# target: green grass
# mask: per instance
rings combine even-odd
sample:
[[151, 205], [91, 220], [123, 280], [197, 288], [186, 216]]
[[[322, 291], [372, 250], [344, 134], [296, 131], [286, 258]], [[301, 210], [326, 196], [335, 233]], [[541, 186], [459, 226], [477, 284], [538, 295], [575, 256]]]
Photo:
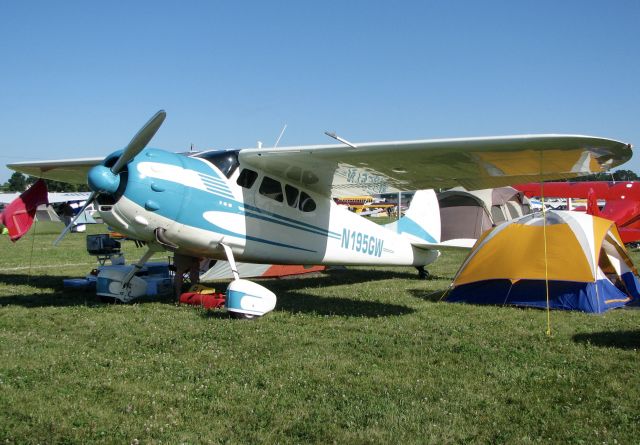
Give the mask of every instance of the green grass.
[[[259, 443], [637, 443], [640, 436], [640, 386], [638, 382], [640, 335], [640, 310], [616, 310], [600, 316], [565, 312], [551, 312], [552, 336], [547, 337], [545, 311], [453, 304], [439, 302], [463, 256], [447, 254], [430, 268], [434, 279], [419, 282], [412, 268], [359, 268], [291, 279], [261, 281], [278, 295], [277, 310], [256, 321], [232, 320], [222, 311], [209, 312], [175, 304], [168, 299], [148, 300], [132, 305], [102, 305], [91, 292], [63, 290], [62, 278], [84, 276], [95, 264], [85, 251], [84, 235], [72, 234], [56, 249], [50, 246], [61, 226], [40, 225], [34, 238], [31, 233], [15, 245], [1, 237], [0, 243], [0, 443]], [[142, 255], [142, 250], [126, 246], [129, 260]]]

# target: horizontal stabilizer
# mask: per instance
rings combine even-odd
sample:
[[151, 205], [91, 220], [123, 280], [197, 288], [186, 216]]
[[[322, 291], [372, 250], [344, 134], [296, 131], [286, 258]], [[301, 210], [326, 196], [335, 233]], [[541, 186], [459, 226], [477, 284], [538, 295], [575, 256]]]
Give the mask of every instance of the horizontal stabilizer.
[[464, 238], [460, 239], [453, 239], [438, 243], [418, 242], [411, 241], [411, 244], [416, 247], [432, 250], [439, 250], [443, 251], [452, 250], [467, 250], [471, 249], [477, 240], [475, 239], [469, 239]]

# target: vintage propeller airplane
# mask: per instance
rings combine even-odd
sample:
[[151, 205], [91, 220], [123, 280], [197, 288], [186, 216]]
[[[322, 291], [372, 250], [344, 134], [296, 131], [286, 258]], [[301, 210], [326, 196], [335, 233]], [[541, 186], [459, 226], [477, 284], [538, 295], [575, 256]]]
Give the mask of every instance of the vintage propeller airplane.
[[[257, 263], [292, 264], [425, 266], [437, 259], [440, 249], [460, 247], [454, 243], [440, 242], [440, 224], [437, 200], [432, 190], [417, 192], [405, 217], [387, 226], [381, 226], [339, 207], [330, 198], [347, 195], [370, 194], [462, 186], [469, 190], [556, 178], [566, 178], [608, 170], [631, 158], [631, 145], [613, 140], [595, 137], [566, 135], [537, 135], [363, 143], [354, 144], [327, 132], [341, 145], [328, 145], [208, 151], [195, 154], [180, 154], [146, 147], [165, 119], [165, 111], [158, 111], [123, 150], [116, 151], [105, 158], [13, 163], [8, 168], [34, 176], [74, 183], [88, 183], [92, 191], [86, 205], [97, 202], [100, 215], [107, 224], [135, 239], [146, 241], [149, 249], [135, 267], [141, 267], [156, 250], [167, 249], [188, 256], [228, 260], [235, 272], [235, 260]], [[227, 307], [233, 313], [249, 317], [265, 314], [275, 306], [275, 295], [260, 285], [241, 279], [236, 271], [227, 291]], [[126, 301], [135, 268], [119, 282], [122, 299]]]

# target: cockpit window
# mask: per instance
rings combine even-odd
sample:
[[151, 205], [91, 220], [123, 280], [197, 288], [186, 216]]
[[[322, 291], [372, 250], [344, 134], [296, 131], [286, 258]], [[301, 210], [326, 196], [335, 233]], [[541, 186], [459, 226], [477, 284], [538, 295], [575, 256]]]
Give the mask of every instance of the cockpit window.
[[250, 189], [253, 185], [258, 176], [258, 175], [255, 171], [244, 168], [240, 173], [236, 182], [240, 186], [244, 188]]
[[207, 152], [199, 153], [194, 156], [195, 157], [201, 158], [206, 160], [214, 165], [228, 178], [233, 174], [239, 165], [238, 156], [238, 151], [209, 151]]

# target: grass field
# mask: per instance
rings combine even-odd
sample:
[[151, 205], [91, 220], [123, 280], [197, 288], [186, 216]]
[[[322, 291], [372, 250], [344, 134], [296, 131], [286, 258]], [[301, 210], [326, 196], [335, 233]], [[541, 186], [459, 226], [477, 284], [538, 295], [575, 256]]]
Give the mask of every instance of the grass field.
[[[102, 305], [91, 292], [63, 290], [62, 278], [84, 276], [95, 263], [85, 252], [84, 235], [70, 234], [57, 249], [50, 245], [61, 228], [43, 225], [15, 245], [2, 236], [0, 246], [0, 443], [435, 443], [520, 443], [631, 444], [640, 442], [640, 310], [616, 310], [600, 316], [579, 313], [551, 312], [552, 335], [547, 337], [545, 311], [442, 303], [440, 299], [463, 257], [448, 254], [429, 268], [434, 278], [421, 282], [412, 268], [359, 268], [291, 279], [261, 281], [280, 298], [275, 311], [256, 321], [232, 320], [222, 311], [210, 312], [174, 304], [171, 300], [150, 300], [128, 305]], [[143, 251], [127, 246], [128, 259], [140, 256]]]

